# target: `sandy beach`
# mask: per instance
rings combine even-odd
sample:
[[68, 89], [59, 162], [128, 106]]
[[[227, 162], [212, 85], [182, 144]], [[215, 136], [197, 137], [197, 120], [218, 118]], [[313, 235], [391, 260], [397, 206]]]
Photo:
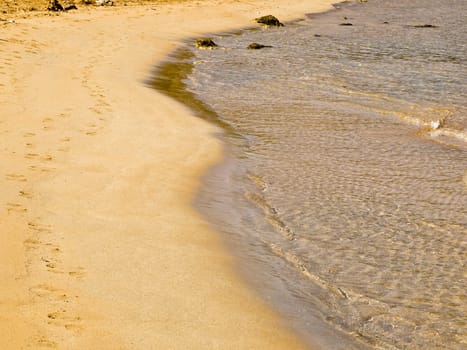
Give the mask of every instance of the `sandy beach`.
[[274, 13], [283, 21], [301, 17], [304, 13], [329, 9], [332, 0], [302, 1], [208, 0], [177, 2], [165, 1], [126, 6], [105, 7], [79, 6], [78, 10], [53, 15], [43, 12], [13, 12], [4, 9], [0, 16], [0, 228], [0, 349], [297, 349], [311, 347], [299, 339], [275, 311], [255, 294], [238, 273], [235, 260], [225, 248], [221, 236], [193, 209], [192, 202], [199, 187], [199, 177], [222, 157], [222, 144], [214, 137], [215, 127], [193, 116], [188, 109], [144, 84], [154, 67], [185, 39], [198, 37], [206, 33], [250, 26], [253, 18]]

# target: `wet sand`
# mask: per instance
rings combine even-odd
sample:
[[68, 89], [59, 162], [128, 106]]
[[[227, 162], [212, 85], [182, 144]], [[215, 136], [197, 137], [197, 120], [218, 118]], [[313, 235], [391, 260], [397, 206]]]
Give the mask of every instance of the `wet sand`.
[[85, 7], [56, 16], [37, 13], [1, 15], [0, 48], [0, 226], [0, 349], [45, 348], [70, 349], [292, 349], [306, 346], [284, 323], [245, 283], [237, 271], [233, 258], [225, 248], [221, 238], [192, 207], [200, 176], [222, 157], [222, 144], [214, 137], [215, 127], [193, 116], [187, 108], [144, 85], [155, 63], [159, 62], [185, 38], [199, 36], [207, 32], [252, 26], [252, 18], [271, 13], [285, 20], [300, 17], [303, 13], [328, 9], [331, 1], [255, 1], [208, 1], [199, 2], [168, 2], [137, 6], [103, 8]]

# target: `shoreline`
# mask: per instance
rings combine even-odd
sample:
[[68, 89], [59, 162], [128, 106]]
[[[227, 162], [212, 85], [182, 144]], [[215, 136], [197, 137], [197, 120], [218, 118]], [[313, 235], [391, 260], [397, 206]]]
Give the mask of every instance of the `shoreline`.
[[276, 12], [284, 21], [330, 7], [331, 1], [297, 2], [291, 10], [288, 2], [279, 0], [274, 2], [256, 1], [252, 3], [207, 1], [200, 5], [174, 2], [144, 6], [87, 9], [55, 16], [34, 16], [4, 24], [0, 45], [0, 57], [6, 64], [0, 71], [2, 94], [0, 104], [1, 161], [5, 166], [0, 177], [3, 195], [0, 201], [3, 231], [0, 237], [0, 274], [4, 282], [0, 291], [0, 327], [6, 330], [0, 340], [1, 348], [125, 349], [170, 348], [303, 348], [303, 344], [273, 311], [242, 280], [220, 238], [191, 206], [203, 173], [222, 158], [222, 144], [211, 135], [217, 131], [215, 127], [192, 116], [187, 108], [142, 84], [156, 62], [161, 62], [184, 38], [246, 26], [256, 16]]
[[[282, 318], [287, 319], [287, 325], [307, 344], [317, 349], [337, 348], [342, 349], [367, 348], [361, 340], [352, 338], [342, 330], [329, 325], [321, 319], [314, 309], [304, 303], [299, 303], [289, 297], [289, 293], [281, 277], [273, 272], [268, 264], [257, 257], [264, 255], [268, 256], [269, 251], [255, 251], [254, 256], [248, 247], [252, 242], [235, 230], [236, 225], [231, 223], [233, 207], [239, 204], [232, 190], [235, 184], [231, 177], [247, 176], [245, 169], [239, 170], [241, 166], [237, 158], [242, 142], [246, 141], [245, 136], [224, 120], [213, 110], [189, 90], [183, 80], [189, 79], [195, 66], [191, 61], [196, 60], [196, 53], [190, 50], [191, 41], [186, 41], [157, 66], [152, 78], [148, 80], [148, 85], [188, 107], [196, 117], [206, 121], [220, 129], [215, 135], [224, 146], [223, 158], [201, 175], [201, 185], [195, 196], [193, 204], [198, 211], [222, 237], [229, 252], [233, 255], [236, 267], [242, 278], [262, 299], [267, 301], [267, 305], [278, 312]], [[242, 35], [249, 31], [256, 31], [258, 27], [247, 27], [232, 32], [212, 33], [213, 38], [217, 36]], [[282, 270], [285, 274], [297, 272], [285, 264]], [[321, 15], [336, 9], [330, 9], [315, 15]], [[292, 25], [297, 21], [288, 21], [286, 25]]]

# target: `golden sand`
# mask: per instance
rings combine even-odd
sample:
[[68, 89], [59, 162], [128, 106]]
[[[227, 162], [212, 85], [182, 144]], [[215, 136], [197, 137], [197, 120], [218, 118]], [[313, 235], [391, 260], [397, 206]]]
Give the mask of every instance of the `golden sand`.
[[143, 85], [156, 62], [160, 61], [186, 37], [195, 37], [203, 33], [249, 26], [253, 18], [270, 13], [277, 14], [284, 20], [300, 17], [303, 13], [328, 9], [332, 0], [299, 1], [214, 1], [154, 2], [148, 5], [103, 7], [80, 6], [78, 10], [51, 16], [47, 13], [21, 10], [32, 6], [42, 8], [47, 1], [16, 1], [17, 10], [6, 9], [7, 0], [0, 9], [0, 45], [0, 330], [0, 349], [246, 349], [295, 349], [305, 346], [287, 327], [282, 319], [247, 286], [236, 270], [235, 263], [219, 237], [191, 206], [202, 173], [222, 157], [222, 145], [212, 135], [216, 127], [194, 117], [185, 107]]

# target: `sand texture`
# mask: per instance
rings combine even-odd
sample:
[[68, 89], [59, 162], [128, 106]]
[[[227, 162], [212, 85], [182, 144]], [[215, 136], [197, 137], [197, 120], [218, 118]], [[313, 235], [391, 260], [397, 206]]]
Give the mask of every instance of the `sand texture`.
[[0, 26], [0, 349], [288, 349], [302, 348], [303, 344], [284, 324], [283, 320], [247, 286], [236, 270], [234, 260], [224, 246], [220, 237], [192, 207], [201, 174], [222, 157], [222, 145], [213, 135], [215, 127], [193, 116], [185, 107], [144, 85], [154, 65], [160, 61], [184, 39], [208, 32], [251, 26], [253, 18], [270, 13], [277, 14], [283, 20], [300, 17], [303, 13], [328, 9], [332, 1], [216, 1], [157, 2], [143, 6], [87, 7], [53, 16], [42, 13], [27, 16], [4, 14]]

